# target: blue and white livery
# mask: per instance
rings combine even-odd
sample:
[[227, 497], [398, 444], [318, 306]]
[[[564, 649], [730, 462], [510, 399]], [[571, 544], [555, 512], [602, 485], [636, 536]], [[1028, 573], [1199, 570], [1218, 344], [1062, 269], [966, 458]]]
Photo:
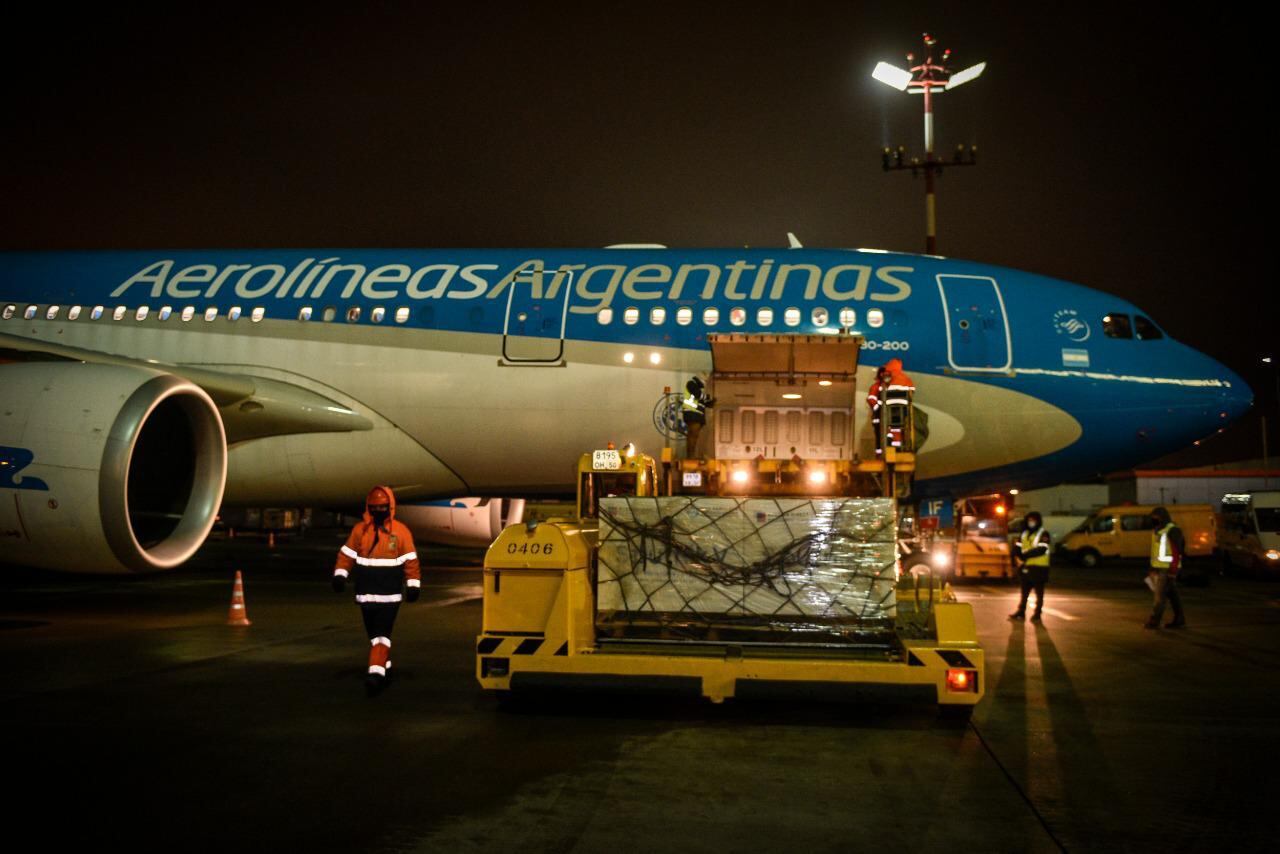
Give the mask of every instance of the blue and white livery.
[[[1241, 379], [1215, 360], [1169, 338], [1143, 309], [1103, 292], [1033, 274], [958, 260], [866, 250], [679, 250], [629, 247], [598, 250], [292, 250], [17, 253], [0, 254], [0, 348], [6, 412], [0, 412], [0, 446], [31, 455], [22, 473], [49, 490], [19, 489], [0, 476], [0, 541], [16, 561], [81, 569], [154, 569], [182, 562], [203, 540], [218, 504], [350, 504], [375, 483], [391, 483], [406, 500], [464, 496], [530, 496], [570, 492], [573, 458], [608, 441], [631, 441], [651, 453], [661, 446], [651, 414], [661, 392], [711, 368], [707, 333], [766, 332], [865, 336], [859, 387], [869, 386], [875, 366], [897, 356], [917, 383], [917, 402], [929, 415], [929, 439], [918, 458], [917, 493], [936, 496], [1042, 486], [1138, 464], [1212, 434], [1248, 409], [1252, 393]], [[88, 558], [73, 558], [49, 537], [74, 538]], [[225, 470], [225, 490], [204, 488]]]

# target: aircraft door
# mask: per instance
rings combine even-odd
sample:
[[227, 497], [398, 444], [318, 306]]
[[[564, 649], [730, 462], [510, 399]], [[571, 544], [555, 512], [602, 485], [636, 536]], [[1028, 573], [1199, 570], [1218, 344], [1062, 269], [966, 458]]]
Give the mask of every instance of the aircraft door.
[[963, 371], [1003, 372], [1011, 369], [1012, 359], [1008, 317], [997, 282], [991, 277], [950, 274], [939, 274], [937, 278], [945, 316], [949, 363], [952, 368]]
[[509, 284], [502, 339], [502, 357], [504, 362], [513, 365], [554, 365], [563, 363], [564, 347], [569, 299], [573, 289], [573, 275], [571, 271], [552, 270], [546, 271], [538, 267], [519, 271]]

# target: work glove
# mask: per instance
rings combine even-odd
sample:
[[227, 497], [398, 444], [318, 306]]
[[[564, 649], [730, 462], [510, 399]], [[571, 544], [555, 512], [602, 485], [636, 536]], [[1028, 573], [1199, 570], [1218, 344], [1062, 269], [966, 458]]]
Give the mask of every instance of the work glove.
[[418, 601], [421, 591], [421, 587], [408, 587], [406, 590], [406, 600], [411, 603]]
[[340, 594], [344, 592], [346, 580], [343, 576], [334, 575], [332, 579], [332, 587], [335, 593], [339, 593]]

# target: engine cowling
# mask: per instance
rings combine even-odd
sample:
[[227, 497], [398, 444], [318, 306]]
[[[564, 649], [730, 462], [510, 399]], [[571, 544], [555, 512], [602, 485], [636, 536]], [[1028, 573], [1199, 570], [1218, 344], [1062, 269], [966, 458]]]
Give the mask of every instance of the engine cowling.
[[431, 542], [449, 545], [483, 548], [489, 546], [506, 525], [517, 524], [523, 520], [525, 503], [523, 499], [486, 499], [470, 497], [443, 501], [402, 503], [397, 505], [397, 518], [411, 529], [416, 541]]
[[209, 396], [195, 384], [167, 373], [131, 366], [71, 362], [27, 363], [0, 365], [0, 387], [5, 391], [0, 410], [0, 554], [5, 561], [53, 569], [95, 573], [149, 572], [174, 568], [190, 558], [207, 537], [216, 517], [226, 480], [227, 448], [221, 417]]

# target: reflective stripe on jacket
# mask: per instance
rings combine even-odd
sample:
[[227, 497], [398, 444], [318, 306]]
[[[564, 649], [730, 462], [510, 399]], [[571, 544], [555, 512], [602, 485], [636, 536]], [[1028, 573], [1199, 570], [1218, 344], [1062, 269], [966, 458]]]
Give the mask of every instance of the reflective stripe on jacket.
[[1046, 547], [1043, 554], [1028, 558], [1024, 557], [1024, 564], [1028, 566], [1035, 566], [1048, 567], [1050, 563], [1050, 556], [1048, 551], [1049, 541], [1049, 536], [1046, 530], [1042, 527], [1033, 534], [1027, 530], [1022, 531], [1019, 540], [1020, 553], [1025, 556], [1029, 552], [1041, 546]]
[[1171, 522], [1152, 533], [1150, 556], [1150, 566], [1158, 570], [1165, 570], [1176, 569], [1180, 564], [1181, 555], [1170, 535], [1177, 525]]
[[376, 525], [367, 509], [361, 522], [357, 523], [337, 556], [334, 575], [343, 578], [353, 575], [358, 602], [398, 602], [404, 586], [421, 587], [420, 567], [411, 533], [407, 527], [394, 518], [395, 504], [394, 495], [389, 488], [381, 487], [389, 499], [390, 516], [381, 527]]

